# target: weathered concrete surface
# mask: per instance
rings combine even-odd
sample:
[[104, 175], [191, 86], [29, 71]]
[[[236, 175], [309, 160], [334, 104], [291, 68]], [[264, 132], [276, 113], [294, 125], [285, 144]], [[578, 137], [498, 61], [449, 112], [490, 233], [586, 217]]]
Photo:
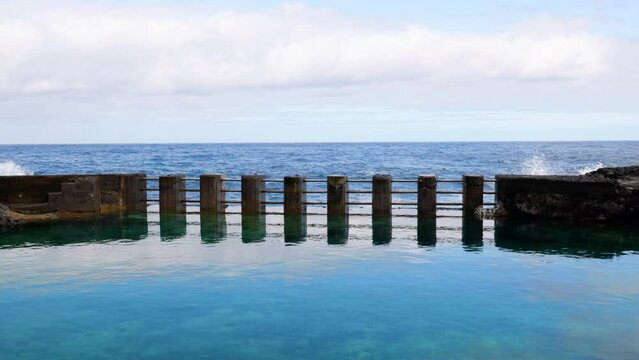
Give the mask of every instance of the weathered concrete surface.
[[11, 225], [34, 222], [48, 222], [58, 220], [94, 217], [117, 212], [140, 213], [146, 212], [144, 174], [115, 174], [111, 175], [61, 175], [39, 176], [0, 176], [0, 225]]
[[629, 167], [625, 168], [606, 168], [581, 176], [541, 176], [501, 175], [497, 176], [496, 197], [499, 214], [512, 218], [555, 219], [582, 221], [628, 222], [639, 222], [639, 167]]

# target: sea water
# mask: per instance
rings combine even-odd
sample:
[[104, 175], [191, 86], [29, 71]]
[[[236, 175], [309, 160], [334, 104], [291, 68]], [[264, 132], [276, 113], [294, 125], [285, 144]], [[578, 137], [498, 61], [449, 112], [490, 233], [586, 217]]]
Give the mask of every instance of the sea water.
[[[634, 227], [568, 226], [462, 220], [450, 209], [434, 222], [421, 222], [413, 217], [397, 217], [379, 224], [367, 216], [351, 216], [346, 227], [336, 227], [320, 215], [309, 215], [303, 223], [291, 224], [279, 214], [254, 219], [231, 214], [219, 219], [195, 214], [170, 219], [154, 214], [86, 222], [21, 227], [0, 232], [0, 359], [193, 359], [347, 359], [502, 358], [630, 359], [639, 358], [639, 233]], [[455, 178], [463, 174], [534, 173], [553, 172], [575, 174], [602, 166], [630, 165], [638, 157], [639, 143], [355, 144], [143, 145], [0, 146], [0, 160], [11, 173], [82, 173], [142, 171], [152, 175], [181, 172], [193, 176], [208, 172], [236, 175], [258, 172], [274, 178], [297, 173], [319, 178], [335, 172], [363, 178], [382, 171], [404, 178], [427, 172]]]

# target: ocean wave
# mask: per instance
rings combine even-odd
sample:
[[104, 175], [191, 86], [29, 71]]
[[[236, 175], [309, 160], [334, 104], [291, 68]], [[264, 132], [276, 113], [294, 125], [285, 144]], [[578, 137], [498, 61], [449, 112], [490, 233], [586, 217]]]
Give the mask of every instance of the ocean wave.
[[573, 165], [563, 164], [555, 164], [547, 160], [543, 154], [536, 154], [523, 161], [520, 170], [521, 174], [528, 175], [583, 175], [593, 171], [595, 171], [606, 166], [601, 162], [597, 162], [591, 165], [587, 165], [582, 167], [576, 167]]
[[0, 162], [0, 176], [21, 175], [32, 175], [33, 173], [13, 161], [9, 160], [10, 161], [6, 161]]
[[523, 161], [520, 172], [525, 175], [550, 175], [558, 173], [556, 167], [546, 160], [545, 156], [542, 154], [536, 154]]
[[580, 175], [584, 175], [590, 172], [592, 172], [604, 167], [606, 166], [601, 162], [597, 162], [597, 163], [593, 165], [589, 165], [581, 168], [577, 170], [578, 174]]

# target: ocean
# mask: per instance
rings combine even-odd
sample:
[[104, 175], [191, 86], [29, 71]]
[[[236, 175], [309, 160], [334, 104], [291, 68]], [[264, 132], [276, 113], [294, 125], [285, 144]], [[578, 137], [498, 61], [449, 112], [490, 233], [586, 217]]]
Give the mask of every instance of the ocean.
[[[214, 219], [194, 213], [177, 220], [151, 213], [141, 216], [22, 227], [0, 230], [0, 359], [513, 359], [635, 359], [639, 357], [639, 235], [637, 228], [572, 225], [508, 224], [490, 220], [465, 220], [448, 214], [426, 224], [412, 217], [397, 217], [380, 225], [367, 216], [350, 216], [345, 233], [332, 234], [325, 215], [310, 215], [292, 237], [281, 215], [268, 215], [258, 222], [234, 213]], [[181, 172], [192, 178], [203, 173], [223, 173], [230, 177], [256, 172], [274, 178], [298, 174], [314, 179], [337, 173], [360, 179], [387, 172], [398, 178], [413, 178], [425, 172], [452, 179], [471, 172], [489, 177], [503, 173], [546, 174], [581, 174], [601, 167], [638, 164], [639, 142], [600, 142], [532, 143], [437, 143], [49, 145], [0, 146], [0, 175], [129, 172], [145, 172], [151, 176]]]

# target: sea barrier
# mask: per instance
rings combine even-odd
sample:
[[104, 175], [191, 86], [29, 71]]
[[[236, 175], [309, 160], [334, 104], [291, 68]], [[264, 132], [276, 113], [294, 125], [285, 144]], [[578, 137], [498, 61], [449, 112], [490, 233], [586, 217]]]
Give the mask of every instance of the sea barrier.
[[238, 213], [247, 216], [277, 214], [292, 217], [314, 214], [311, 209], [325, 209], [324, 214], [330, 217], [347, 218], [352, 207], [370, 209], [370, 215], [376, 218], [391, 218], [397, 208], [412, 210], [411, 216], [428, 219], [437, 217], [440, 209], [455, 209], [462, 217], [470, 219], [488, 216], [537, 219], [590, 220], [602, 222], [639, 223], [639, 167], [601, 169], [583, 176], [546, 176], [498, 175], [494, 178], [486, 178], [481, 175], [466, 175], [457, 179], [426, 175], [397, 179], [387, 174], [377, 174], [369, 178], [350, 178], [344, 175], [331, 175], [324, 178], [308, 178], [298, 175], [275, 179], [256, 174], [228, 178], [221, 174], [204, 174], [194, 179], [180, 174], [151, 177], [144, 174], [0, 176], [0, 225], [29, 222], [43, 222], [118, 213], [148, 213], [150, 208], [163, 215], [182, 214], [197, 212], [204, 214]]
[[[372, 215], [378, 217], [392, 217], [394, 206], [412, 207], [416, 209], [416, 217], [436, 217], [438, 207], [456, 207], [466, 216], [475, 216], [486, 207], [494, 207], [495, 202], [484, 202], [484, 196], [495, 196], [495, 191], [488, 191], [483, 187], [486, 182], [494, 183], [496, 179], [486, 179], [480, 175], [466, 175], [459, 179], [440, 179], [433, 175], [421, 175], [414, 179], [394, 179], [388, 174], [378, 174], [369, 179], [351, 179], [343, 175], [333, 175], [323, 179], [310, 179], [303, 176], [288, 176], [281, 179], [268, 179], [261, 175], [244, 175], [239, 178], [227, 178], [220, 174], [206, 174], [196, 178], [188, 178], [180, 174], [149, 178], [143, 178], [147, 185], [142, 191], [158, 193], [159, 198], [146, 198], [147, 204], [159, 203], [159, 213], [174, 214], [186, 213], [189, 205], [198, 205], [201, 213], [224, 213], [229, 205], [240, 206], [242, 215], [257, 215], [267, 213], [267, 206], [277, 205], [283, 208], [282, 215], [295, 216], [306, 214], [309, 207], [324, 207], [328, 216], [345, 216], [349, 214], [349, 207], [356, 206], [370, 207]], [[462, 197], [462, 202], [438, 201], [437, 195], [458, 195]], [[437, 190], [440, 183], [453, 183], [461, 185], [459, 190]], [[351, 200], [350, 194], [365, 194], [370, 196], [370, 201], [361, 201]], [[398, 183], [415, 185], [413, 190], [395, 190], [392, 185]], [[325, 183], [325, 190], [307, 190], [308, 183]], [[370, 184], [370, 190], [350, 189], [349, 185], [356, 183]], [[414, 197], [414, 201], [399, 201], [392, 199], [395, 194]], [[324, 196], [324, 201], [307, 201], [308, 194], [319, 194]], [[241, 200], [227, 200], [226, 194], [239, 193]], [[240, 189], [228, 189], [226, 185], [230, 183], [240, 183]], [[266, 184], [280, 184], [278, 189], [267, 189]], [[187, 198], [188, 193], [200, 194], [198, 198]], [[270, 199], [271, 195], [278, 195], [281, 199]]]

